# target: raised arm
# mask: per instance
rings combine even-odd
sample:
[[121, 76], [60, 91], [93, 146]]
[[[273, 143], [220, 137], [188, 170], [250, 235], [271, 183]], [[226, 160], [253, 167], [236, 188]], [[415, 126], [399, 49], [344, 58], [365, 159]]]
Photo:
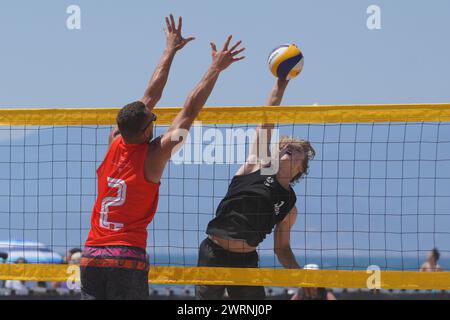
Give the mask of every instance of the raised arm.
[[244, 59], [244, 57], [237, 57], [238, 54], [245, 50], [245, 48], [237, 50], [242, 41], [238, 42], [230, 48], [229, 47], [232, 37], [229, 36], [222, 50], [218, 52], [215, 44], [211, 43], [213, 62], [202, 79], [189, 95], [182, 109], [176, 117], [166, 133], [152, 142], [149, 149], [149, 153], [146, 163], [146, 176], [149, 181], [159, 182], [166, 164], [170, 158], [175, 147], [180, 144], [187, 135], [188, 131], [209, 97], [221, 72], [237, 61]]
[[[251, 145], [247, 160], [240, 168], [235, 175], [241, 175], [248, 174], [259, 169], [260, 165], [270, 158], [270, 144], [272, 132], [274, 125], [272, 122], [267, 124], [261, 124], [257, 126], [255, 138]], [[272, 90], [267, 103], [268, 106], [280, 106], [283, 96], [289, 80], [277, 79], [277, 80]]]
[[141, 100], [147, 107], [151, 111], [155, 106], [162, 96], [163, 91], [168, 79], [170, 69], [174, 58], [177, 51], [183, 48], [186, 44], [194, 39], [194, 37], [183, 38], [181, 33], [182, 25], [182, 17], [179, 17], [178, 28], [175, 23], [174, 17], [170, 14], [170, 21], [168, 17], [165, 18], [166, 22], [165, 35], [166, 33], [166, 47], [158, 65], [151, 78]]
[[[170, 15], [170, 20], [167, 16], [165, 19], [166, 23], [166, 28], [164, 29], [166, 36], [166, 47], [160, 60], [146, 88], [143, 97], [139, 100], [143, 102], [150, 111], [154, 108], [158, 101], [161, 99], [164, 88], [167, 82], [171, 66], [176, 53], [178, 51], [184, 47], [187, 43], [195, 39], [194, 37], [183, 38], [181, 34], [182, 24], [182, 17], [179, 17], [178, 27], [176, 27], [175, 21], [173, 15]], [[108, 145], [111, 145], [112, 141], [120, 135], [118, 128], [115, 125], [111, 130], [108, 139]]]

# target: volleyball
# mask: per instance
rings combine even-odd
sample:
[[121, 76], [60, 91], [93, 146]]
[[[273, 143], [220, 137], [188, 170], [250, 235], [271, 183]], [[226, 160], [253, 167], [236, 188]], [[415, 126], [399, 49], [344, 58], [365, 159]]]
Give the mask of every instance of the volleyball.
[[269, 56], [268, 61], [269, 66], [270, 70], [274, 76], [283, 79], [290, 80], [294, 78], [299, 75], [302, 70], [304, 63], [303, 55], [300, 49], [294, 44], [288, 44], [279, 46], [273, 50]]

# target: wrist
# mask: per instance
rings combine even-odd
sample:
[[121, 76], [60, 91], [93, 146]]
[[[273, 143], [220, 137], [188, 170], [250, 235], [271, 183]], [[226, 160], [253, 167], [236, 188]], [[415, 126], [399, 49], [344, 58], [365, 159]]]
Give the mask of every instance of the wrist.
[[170, 46], [166, 47], [165, 52], [166, 54], [171, 55], [175, 55], [177, 51], [178, 50], [174, 47], [168, 47]]
[[209, 71], [214, 73], [218, 73], [222, 72], [222, 69], [217, 66], [218, 65], [212, 64], [209, 69]]

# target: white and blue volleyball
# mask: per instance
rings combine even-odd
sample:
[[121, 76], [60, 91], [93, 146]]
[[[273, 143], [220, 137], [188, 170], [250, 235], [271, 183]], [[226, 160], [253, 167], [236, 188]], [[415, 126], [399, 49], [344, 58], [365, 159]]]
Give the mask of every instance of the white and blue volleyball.
[[287, 45], [282, 45], [274, 49], [269, 56], [268, 62], [270, 70], [274, 76], [281, 79], [290, 80], [294, 78], [299, 75], [303, 68], [304, 62], [303, 55], [300, 49], [294, 44], [285, 44]]

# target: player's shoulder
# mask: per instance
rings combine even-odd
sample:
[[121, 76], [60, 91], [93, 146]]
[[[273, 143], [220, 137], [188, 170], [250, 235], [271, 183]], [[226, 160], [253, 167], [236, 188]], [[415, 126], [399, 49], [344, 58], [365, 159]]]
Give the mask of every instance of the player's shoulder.
[[258, 164], [254, 164], [249, 162], [245, 162], [237, 171], [234, 176], [235, 177], [240, 177], [247, 176], [259, 170], [260, 169], [260, 165]]

